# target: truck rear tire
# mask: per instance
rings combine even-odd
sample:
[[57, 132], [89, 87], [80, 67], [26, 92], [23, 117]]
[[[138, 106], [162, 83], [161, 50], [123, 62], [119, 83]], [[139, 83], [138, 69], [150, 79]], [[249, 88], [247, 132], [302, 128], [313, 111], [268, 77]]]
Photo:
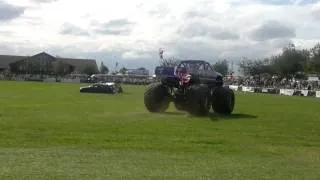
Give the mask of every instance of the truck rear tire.
[[214, 112], [221, 114], [226, 114], [228, 115], [232, 113], [234, 109], [235, 101], [235, 97], [234, 93], [231, 89], [223, 87], [219, 87], [214, 90], [212, 96], [212, 108]]
[[188, 101], [187, 99], [188, 105], [188, 111], [191, 115], [200, 116], [204, 116], [208, 114], [211, 108], [211, 101], [210, 94], [210, 90], [207, 86], [203, 85], [193, 85], [191, 88], [190, 92], [188, 94]]
[[145, 106], [149, 112], [156, 113], [160, 112], [164, 112], [168, 109], [170, 101], [169, 102], [168, 95], [166, 89], [162, 83], [156, 82], [158, 83], [153, 83], [147, 86], [146, 90], [144, 94], [144, 102]]

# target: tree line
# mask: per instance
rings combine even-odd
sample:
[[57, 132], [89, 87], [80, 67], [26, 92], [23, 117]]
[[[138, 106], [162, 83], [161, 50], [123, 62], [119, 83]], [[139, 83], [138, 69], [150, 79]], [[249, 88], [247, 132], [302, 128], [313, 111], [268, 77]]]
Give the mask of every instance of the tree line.
[[318, 43], [313, 47], [309, 49], [300, 49], [296, 48], [295, 44], [291, 43], [289, 45], [283, 48], [281, 53], [272, 56], [268, 58], [261, 59], [255, 60], [245, 59], [240, 61], [239, 65], [240, 69], [244, 75], [252, 75], [250, 76], [266, 74], [273, 75], [277, 75], [281, 77], [290, 78], [297, 76], [303, 76], [307, 74], [320, 74], [320, 44]]
[[[267, 58], [255, 59], [251, 59], [245, 58], [239, 61], [238, 65], [240, 72], [246, 76], [267, 75], [276, 75], [280, 77], [290, 78], [299, 76], [303, 76], [307, 74], [320, 74], [320, 43], [318, 43], [310, 49], [298, 49], [295, 44], [289, 42], [288, 46], [284, 47], [281, 53], [272, 56]], [[224, 75], [230, 73], [229, 61], [225, 59], [216, 62], [212, 64], [213, 69], [219, 72]], [[161, 58], [160, 63], [161, 66], [175, 66], [178, 61], [174, 58]]]

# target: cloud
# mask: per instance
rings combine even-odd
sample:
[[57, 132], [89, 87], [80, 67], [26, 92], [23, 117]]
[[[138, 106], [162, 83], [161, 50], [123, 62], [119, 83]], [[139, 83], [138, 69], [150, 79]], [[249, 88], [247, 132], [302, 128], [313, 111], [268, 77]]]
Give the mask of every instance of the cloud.
[[100, 23], [102, 24], [96, 23], [92, 23], [92, 24], [94, 27], [94, 32], [98, 33], [96, 34], [111, 35], [128, 35], [131, 33], [133, 24], [135, 24], [125, 19], [113, 19], [115, 20], [111, 20], [106, 23]]
[[15, 34], [11, 31], [6, 31], [0, 30], [0, 36], [9, 36]]
[[61, 29], [59, 33], [63, 35], [67, 35], [80, 36], [89, 36], [89, 35], [88, 31], [70, 23], [64, 23], [61, 27]]
[[[320, 39], [320, 15], [319, 5], [312, 0], [303, 1], [299, 0], [285, 0], [281, 1], [269, 0], [192, 0], [179, 1], [159, 0], [152, 1], [140, 0], [119, 0], [111, 2], [101, 0], [79, 1], [75, 5], [74, 0], [60, 0], [40, 6], [33, 2], [37, 1], [6, 0], [11, 3], [5, 6], [14, 7], [22, 6], [27, 8], [23, 8], [10, 19], [22, 16], [14, 21], [7, 21], [5, 26], [1, 26], [0, 36], [2, 41], [0, 41], [1, 53], [33, 54], [43, 51], [56, 55], [68, 57], [83, 57], [97, 59], [98, 62], [104, 61], [109, 67], [113, 68], [116, 61], [127, 67], [138, 67], [142, 65], [149, 68], [156, 66], [159, 60], [158, 49], [163, 48], [165, 57], [173, 56], [182, 59], [202, 59], [210, 61], [223, 58], [237, 60], [245, 56], [254, 58], [265, 57], [278, 52], [291, 41], [302, 47], [310, 48]], [[1, 0], [0, 8], [5, 4]], [[1, 15], [5, 10], [0, 10]]]
[[184, 36], [189, 38], [200, 37], [210, 38], [218, 40], [235, 40], [240, 38], [238, 34], [228, 29], [225, 29], [216, 25], [215, 26], [212, 22], [196, 21], [191, 21], [188, 23], [184, 24], [178, 29], [178, 33]]
[[31, 2], [38, 3], [51, 3], [59, 1], [57, 0], [30, 0]]
[[272, 39], [293, 38], [296, 36], [295, 31], [295, 29], [286, 25], [283, 25], [285, 24], [275, 20], [268, 20], [259, 25], [251, 31], [250, 38], [251, 36], [252, 40], [259, 41], [263, 41]]
[[3, 21], [9, 21], [17, 18], [21, 16], [24, 12], [26, 8], [6, 3], [5, 1], [0, 0], [0, 22]]
[[258, 2], [265, 4], [280, 5], [302, 5], [313, 4], [319, 1], [317, 0], [259, 0]]
[[158, 17], [162, 17], [167, 16], [170, 12], [170, 11], [169, 7], [167, 3], [160, 3], [154, 7], [150, 8], [150, 11], [149, 9], [148, 13], [150, 16]]
[[184, 13], [184, 17], [187, 19], [200, 18], [205, 18], [209, 16], [209, 14], [205, 12], [201, 12], [193, 10], [190, 10]]
[[311, 11], [311, 15], [315, 20], [319, 20], [320, 22], [320, 2], [316, 4], [312, 7]]

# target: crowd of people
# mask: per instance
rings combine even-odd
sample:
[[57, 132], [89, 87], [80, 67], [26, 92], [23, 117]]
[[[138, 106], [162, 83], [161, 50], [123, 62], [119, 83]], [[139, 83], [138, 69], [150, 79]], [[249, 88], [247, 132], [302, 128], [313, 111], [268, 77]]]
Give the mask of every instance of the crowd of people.
[[[283, 89], [316, 90], [320, 90], [320, 80], [297, 79], [293, 78], [291, 79], [281, 78], [277, 76], [245, 76], [239, 77], [231, 76], [227, 76], [223, 79], [226, 85], [232, 85], [252, 87], [270, 88]], [[108, 75], [102, 78], [95, 79], [90, 76], [81, 74], [83, 75], [69, 75], [62, 78], [76, 79], [76, 78], [80, 79], [80, 82], [86, 83], [86, 82], [90, 83], [96, 81], [119, 81], [124, 84], [132, 84], [143, 85], [151, 83], [155, 81], [154, 77], [127, 76]], [[32, 80], [36, 81], [47, 78], [55, 78], [59, 79], [60, 77], [51, 76], [45, 75], [47, 76], [32, 75], [34, 76], [28, 75], [12, 75], [8, 77], [0, 73], [0, 80], [20, 80], [25, 81]]]
[[281, 78], [277, 76], [266, 77], [266, 76], [260, 77], [262, 76], [245, 76], [243, 77], [231, 77], [233, 78], [227, 77], [225, 79], [225, 83], [229, 85], [245, 86], [252, 87], [270, 88], [283, 89], [289, 89], [310, 90], [320, 90], [320, 81], [318, 80], [310, 80], [303, 78], [304, 79], [299, 79], [293, 78], [289, 79], [285, 78]]

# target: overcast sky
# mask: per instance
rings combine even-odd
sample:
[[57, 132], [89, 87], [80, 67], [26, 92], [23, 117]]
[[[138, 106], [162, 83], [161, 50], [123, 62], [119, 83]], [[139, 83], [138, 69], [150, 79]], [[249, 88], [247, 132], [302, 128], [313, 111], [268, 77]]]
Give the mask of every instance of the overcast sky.
[[20, 0], [0, 0], [0, 54], [23, 55], [32, 55], [44, 51], [50, 54], [65, 57], [96, 59], [100, 66], [101, 60], [113, 70], [116, 61], [122, 66], [133, 68], [143, 66], [151, 69], [159, 62], [158, 49], [163, 48], [165, 57], [174, 56], [181, 59], [201, 59], [211, 61], [223, 58], [238, 60], [242, 57], [265, 57], [278, 52], [291, 41], [302, 47], [309, 48], [319, 41], [320, 35], [320, 2], [315, 0], [166, 0]]

